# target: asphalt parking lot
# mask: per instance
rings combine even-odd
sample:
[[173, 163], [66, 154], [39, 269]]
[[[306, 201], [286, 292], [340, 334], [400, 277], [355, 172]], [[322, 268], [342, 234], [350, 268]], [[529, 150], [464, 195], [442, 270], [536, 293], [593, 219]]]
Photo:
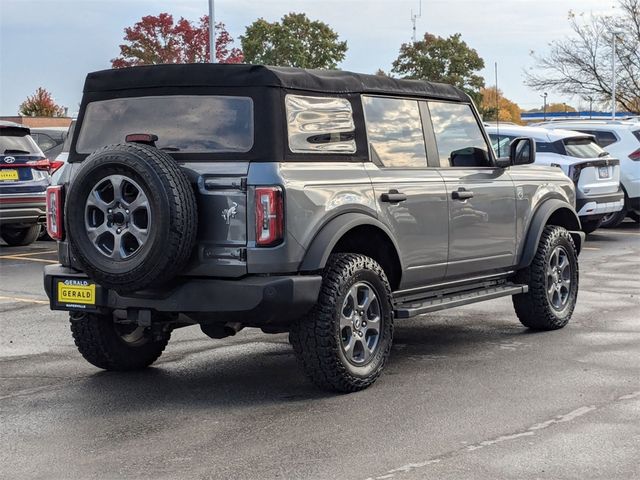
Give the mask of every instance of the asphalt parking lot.
[[21, 248], [0, 247], [0, 439], [0, 477], [9, 479], [176, 478], [210, 479], [459, 479], [463, 478], [576, 479], [640, 479], [640, 231], [633, 222], [614, 230], [599, 230], [590, 237], [580, 258], [581, 288], [573, 320], [564, 330], [534, 334], [521, 326], [513, 313], [510, 299], [499, 299], [397, 324], [393, 352], [386, 372], [371, 389], [351, 395], [331, 395], [316, 390], [300, 373], [285, 335], [268, 336], [248, 329], [229, 339], [213, 341], [193, 327], [176, 331], [162, 358], [147, 371], [128, 374], [103, 373], [84, 361], [74, 347], [64, 312], [51, 312], [41, 287], [41, 269], [56, 260], [52, 241]]

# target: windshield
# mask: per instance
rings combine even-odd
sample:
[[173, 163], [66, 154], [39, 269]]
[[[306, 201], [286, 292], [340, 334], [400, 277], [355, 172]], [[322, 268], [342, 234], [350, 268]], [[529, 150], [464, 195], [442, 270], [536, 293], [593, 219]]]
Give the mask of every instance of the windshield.
[[27, 134], [25, 130], [15, 128], [0, 128], [0, 154], [33, 154], [42, 155], [42, 153], [33, 139]]
[[518, 138], [515, 136], [502, 135], [493, 134], [489, 134], [489, 136], [491, 141], [492, 147], [497, 156], [500, 157], [508, 156], [510, 144], [513, 139]]
[[606, 156], [607, 152], [599, 146], [597, 144], [593, 138], [577, 137], [565, 139], [563, 142], [568, 156], [579, 158], [596, 158]]
[[173, 152], [199, 153], [208, 152], [248, 152], [253, 146], [254, 128], [252, 100], [248, 97], [183, 95], [124, 98], [92, 102], [87, 106], [76, 146], [77, 153], [90, 153], [106, 145], [124, 143], [126, 135], [135, 134], [152, 134], [158, 137], [156, 147]]

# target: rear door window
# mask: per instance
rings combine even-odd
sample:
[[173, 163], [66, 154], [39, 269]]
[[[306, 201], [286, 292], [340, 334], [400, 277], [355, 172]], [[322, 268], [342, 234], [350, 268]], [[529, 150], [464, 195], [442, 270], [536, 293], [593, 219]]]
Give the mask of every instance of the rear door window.
[[430, 101], [428, 103], [441, 165], [459, 167], [490, 166], [489, 159], [489, 149], [477, 120], [469, 104], [462, 104]]
[[294, 153], [335, 153], [352, 154], [356, 152], [355, 129], [351, 104], [347, 98], [329, 97], [305, 96], [288, 94], [285, 98], [285, 103], [287, 118], [289, 150]]
[[386, 167], [399, 168], [423, 168], [427, 166], [425, 142], [418, 101], [407, 99], [362, 96], [365, 117], [367, 134], [371, 158]]
[[566, 155], [577, 158], [596, 158], [607, 155], [607, 152], [600, 147], [592, 138], [586, 137], [573, 137], [562, 140], [566, 151]]
[[635, 130], [637, 131], [633, 131], [632, 133], [636, 138], [636, 140], [637, 138], [639, 142], [640, 140], [640, 130]]
[[90, 153], [101, 147], [112, 144], [123, 143], [127, 135], [138, 133], [154, 134], [158, 136], [157, 147], [171, 152], [194, 153], [213, 153], [248, 152], [253, 147], [254, 135], [253, 101], [250, 97], [182, 95], [168, 96], [131, 97], [91, 102], [87, 106], [76, 145], [76, 152], [85, 154]]

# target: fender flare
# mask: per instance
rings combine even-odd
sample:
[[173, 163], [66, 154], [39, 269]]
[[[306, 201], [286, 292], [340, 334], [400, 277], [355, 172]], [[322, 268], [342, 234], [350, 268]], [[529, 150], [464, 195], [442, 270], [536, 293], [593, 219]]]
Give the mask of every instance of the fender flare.
[[550, 199], [543, 202], [535, 212], [529, 224], [523, 247], [517, 267], [522, 268], [528, 267], [533, 260], [541, 237], [544, 229], [547, 224], [550, 217], [559, 210], [563, 210], [568, 220], [563, 227], [569, 231], [576, 246], [576, 253], [579, 254], [585, 239], [585, 234], [580, 230], [581, 224], [578, 216], [570, 204], [558, 199]]
[[319, 231], [313, 239], [302, 261], [300, 268], [301, 271], [316, 271], [324, 268], [331, 253], [338, 242], [347, 232], [356, 227], [364, 225], [369, 225], [378, 228], [385, 233], [393, 244], [403, 269], [402, 260], [398, 252], [400, 251], [394, 237], [386, 226], [375, 218], [363, 213], [348, 212], [337, 216], [328, 221]]

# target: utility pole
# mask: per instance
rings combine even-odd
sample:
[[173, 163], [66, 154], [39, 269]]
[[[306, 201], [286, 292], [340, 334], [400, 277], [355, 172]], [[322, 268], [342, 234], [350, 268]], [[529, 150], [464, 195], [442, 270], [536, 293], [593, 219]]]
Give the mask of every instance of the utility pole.
[[419, 11], [417, 15], [413, 13], [413, 8], [411, 11], [412, 33], [412, 43], [416, 43], [417, 38], [416, 33], [416, 22], [418, 18], [421, 18], [422, 10], [422, 0], [420, 0], [419, 5]]
[[217, 63], [216, 52], [216, 47], [215, 24], [215, 15], [214, 0], [209, 0], [209, 33], [210, 55], [210, 63]]
[[546, 113], [547, 99], [548, 93], [546, 92], [540, 97], [542, 97], [544, 102], [543, 105], [543, 121], [546, 121]]
[[612, 119], [615, 119], [616, 115], [616, 58], [617, 54], [616, 49], [616, 45], [617, 37], [624, 33], [620, 31], [613, 31], [612, 34]]

